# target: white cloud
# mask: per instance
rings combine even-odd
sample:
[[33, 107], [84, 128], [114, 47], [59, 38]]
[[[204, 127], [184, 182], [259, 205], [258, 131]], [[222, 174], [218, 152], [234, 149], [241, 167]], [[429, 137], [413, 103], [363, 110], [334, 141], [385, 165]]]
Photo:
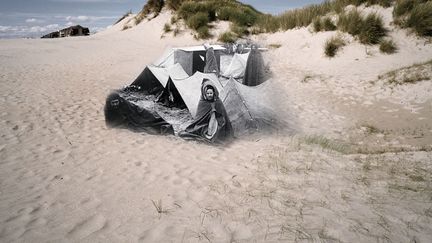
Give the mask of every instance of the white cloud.
[[43, 23], [46, 21], [34, 18], [29, 18], [24, 21], [27, 23], [35, 24], [39, 23]]
[[114, 19], [118, 18], [115, 16], [90, 16], [81, 15], [77, 16], [68, 16], [64, 17], [66, 21], [75, 22], [95, 22], [100, 20], [109, 19]]

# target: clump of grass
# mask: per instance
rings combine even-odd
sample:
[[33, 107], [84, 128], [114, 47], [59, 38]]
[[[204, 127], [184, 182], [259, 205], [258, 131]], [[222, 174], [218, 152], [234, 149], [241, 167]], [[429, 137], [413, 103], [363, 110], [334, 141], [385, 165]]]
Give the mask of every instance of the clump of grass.
[[172, 25], [176, 24], [178, 20], [176, 15], [173, 15], [170, 20], [170, 22]]
[[224, 43], [235, 43], [237, 39], [237, 35], [235, 33], [228, 31], [223, 33], [219, 36], [218, 41], [220, 41]]
[[380, 42], [380, 46], [379, 48], [381, 52], [387, 54], [391, 54], [395, 53], [398, 49], [396, 43], [392, 40], [383, 40]]
[[257, 22], [256, 27], [254, 33], [264, 33], [262, 32], [270, 33], [274, 33], [280, 30], [280, 23], [279, 19], [271, 15], [267, 15], [269, 14], [262, 16], [257, 20]]
[[314, 31], [318, 32], [321, 31], [332, 31], [336, 30], [337, 27], [336, 26], [333, 22], [330, 17], [326, 17], [324, 18], [318, 18], [314, 19], [313, 24]]
[[309, 136], [303, 139], [306, 144], [309, 144], [318, 145], [324, 149], [332, 150], [338, 152], [345, 154], [347, 154], [351, 152], [351, 147], [343, 143], [339, 143], [335, 141], [326, 138], [322, 136]]
[[172, 31], [170, 24], [166, 23], [163, 28], [164, 32], [167, 33], [171, 31]]
[[187, 20], [186, 23], [188, 27], [194, 30], [197, 30], [202, 27], [206, 27], [209, 21], [208, 16], [206, 13], [202, 12], [199, 12], [195, 14], [190, 16]]
[[332, 31], [336, 30], [337, 27], [336, 26], [333, 22], [330, 17], [324, 17], [326, 18], [322, 19], [322, 23], [324, 30], [328, 31]]
[[334, 36], [326, 41], [324, 48], [324, 52], [327, 57], [334, 57], [339, 49], [345, 45], [345, 44], [344, 40], [340, 37], [338, 36]]
[[415, 6], [412, 10], [410, 15], [407, 19], [406, 24], [406, 26], [411, 28], [420, 36], [432, 36], [432, 1], [427, 1], [429, 2], [422, 3]]
[[153, 13], [153, 18], [158, 16], [162, 9], [164, 5], [164, 0], [148, 0], [146, 4], [144, 6], [140, 13], [139, 12], [135, 18], [135, 23], [138, 24], [140, 23], [143, 19], [148, 17], [148, 15]]
[[277, 49], [281, 47], [283, 45], [279, 44], [269, 44], [268, 47], [272, 49]]
[[114, 23], [114, 25], [117, 24], [123, 20], [127, 17], [131, 15], [132, 14], [132, 10], [130, 10], [127, 12]]
[[196, 39], [207, 39], [212, 37], [211, 33], [210, 35], [209, 27], [207, 26], [203, 26], [199, 27], [196, 31], [197, 31]]
[[363, 23], [363, 20], [359, 11], [355, 9], [348, 12], [344, 12], [339, 15], [339, 19], [337, 25], [338, 29], [344, 32], [346, 32], [354, 36], [359, 35], [361, 31], [361, 27]]
[[320, 18], [315, 18], [313, 21], [313, 28], [315, 32], [320, 32], [323, 28], [322, 23]]
[[236, 34], [240, 37], [245, 35], [249, 35], [250, 32], [249, 31], [247, 27], [245, 26], [240, 26], [236, 24], [232, 24], [230, 28], [232, 32]]
[[382, 38], [386, 36], [387, 31], [384, 26], [383, 21], [381, 17], [375, 13], [371, 13], [366, 16], [366, 18], [362, 21], [361, 30], [359, 36], [360, 42], [364, 44], [378, 44], [381, 40]]
[[393, 11], [394, 23], [404, 28], [411, 28], [420, 36], [432, 36], [432, 2], [427, 0], [397, 0]]
[[432, 69], [432, 60], [422, 63], [415, 64], [411, 66], [405, 67], [395, 70], [386, 73], [378, 76], [378, 79], [384, 80], [384, 83], [391, 85], [399, 85], [416, 83], [424, 80], [428, 80], [432, 79], [430, 73]]
[[381, 40], [387, 34], [387, 30], [385, 29], [382, 17], [375, 13], [369, 13], [364, 19], [358, 10], [355, 9], [345, 13], [340, 14], [337, 26], [340, 31], [346, 32], [354, 36], [358, 37], [361, 43], [366, 44], [378, 44]]
[[185, 1], [183, 0], [166, 0], [165, 3], [169, 9], [176, 11], [177, 10], [181, 7], [181, 4]]

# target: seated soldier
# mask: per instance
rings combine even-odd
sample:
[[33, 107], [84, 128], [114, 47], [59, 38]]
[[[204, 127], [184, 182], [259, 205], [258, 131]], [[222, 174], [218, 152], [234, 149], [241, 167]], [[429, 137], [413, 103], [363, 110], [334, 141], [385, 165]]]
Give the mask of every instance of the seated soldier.
[[226, 141], [233, 137], [233, 131], [225, 109], [222, 102], [219, 98], [218, 90], [216, 88], [211, 82], [210, 80], [204, 80], [201, 89], [201, 99], [198, 105], [197, 114], [193, 122], [183, 131], [179, 133], [179, 136], [188, 139], [197, 139], [212, 143]]

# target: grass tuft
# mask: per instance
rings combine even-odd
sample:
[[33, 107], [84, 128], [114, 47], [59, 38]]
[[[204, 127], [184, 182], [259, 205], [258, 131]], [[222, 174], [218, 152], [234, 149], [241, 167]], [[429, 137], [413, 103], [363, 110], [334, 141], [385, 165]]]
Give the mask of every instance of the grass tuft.
[[197, 30], [202, 27], [207, 26], [207, 25], [209, 22], [208, 16], [206, 13], [202, 12], [199, 12], [191, 16], [187, 19], [186, 23], [188, 27], [194, 30]]
[[419, 4], [415, 6], [412, 10], [410, 15], [407, 19], [406, 24], [406, 26], [411, 28], [420, 36], [432, 36], [432, 1], [427, 1], [429, 2]]
[[366, 16], [366, 17], [362, 22], [361, 26], [361, 30], [359, 34], [359, 38], [361, 43], [366, 44], [378, 44], [381, 40], [382, 38], [386, 36], [387, 31], [384, 26], [383, 21], [381, 17], [375, 13], [371, 13]]
[[361, 27], [363, 23], [363, 20], [359, 11], [355, 9], [348, 12], [344, 12], [339, 15], [339, 19], [337, 25], [338, 29], [344, 32], [346, 32], [354, 36], [359, 35], [361, 31]]
[[345, 44], [344, 40], [340, 37], [338, 36], [334, 36], [326, 41], [324, 48], [324, 52], [327, 57], [334, 57], [339, 49], [345, 45]]
[[398, 49], [396, 43], [394, 41], [390, 40], [383, 40], [380, 42], [380, 46], [379, 48], [381, 52], [387, 54], [391, 54], [395, 53]]
[[170, 24], [167, 23], [165, 24], [163, 29], [165, 33], [171, 32], [172, 30]]
[[218, 40], [219, 41], [220, 41], [224, 43], [235, 43], [237, 39], [237, 35], [232, 32], [228, 32], [230, 31], [222, 33], [219, 37]]

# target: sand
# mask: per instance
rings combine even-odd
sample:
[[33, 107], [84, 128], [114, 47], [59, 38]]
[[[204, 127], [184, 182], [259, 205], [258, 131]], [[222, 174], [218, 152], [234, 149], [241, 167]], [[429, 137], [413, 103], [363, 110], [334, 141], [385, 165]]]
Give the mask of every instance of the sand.
[[[164, 12], [159, 17], [121, 32], [126, 19], [116, 26], [94, 36], [46, 40], [0, 40], [0, 217], [0, 242], [319, 242], [429, 242], [432, 238], [432, 152], [427, 148], [432, 142], [431, 79], [402, 86], [389, 86], [377, 76], [393, 70], [430, 60], [432, 56], [432, 44], [389, 25], [392, 37], [399, 47], [399, 52], [393, 55], [380, 54], [376, 47], [366, 48], [348, 36], [344, 37], [351, 41], [335, 58], [329, 59], [323, 56], [323, 43], [336, 32], [312, 33], [306, 28], [253, 37], [262, 45], [281, 44], [280, 48], [268, 50], [265, 55], [285, 96], [283, 102], [290, 132], [239, 139], [227, 147], [210, 146], [173, 137], [154, 136], [118, 129], [109, 129], [105, 126], [103, 106], [109, 91], [128, 84], [150, 63], [158, 58], [168, 47], [201, 44], [186, 30], [174, 38], [171, 34], [163, 34], [162, 26], [170, 20], [170, 13]], [[373, 9], [388, 17], [392, 9]]]

